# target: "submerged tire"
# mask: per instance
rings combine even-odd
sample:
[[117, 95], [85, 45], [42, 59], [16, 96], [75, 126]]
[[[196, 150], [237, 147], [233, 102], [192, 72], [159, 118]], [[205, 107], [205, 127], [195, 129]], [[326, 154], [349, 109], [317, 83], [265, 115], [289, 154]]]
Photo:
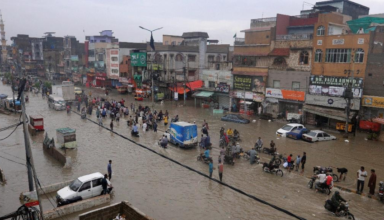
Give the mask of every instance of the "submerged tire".
[[283, 177], [283, 171], [279, 169], [280, 170], [276, 171], [276, 175], [279, 176]]
[[346, 216], [347, 219], [350, 220], [355, 220], [355, 218], [353, 214], [349, 213], [347, 213]]
[[307, 185], [309, 189], [312, 189], [313, 187], [313, 180], [311, 179], [308, 183]]

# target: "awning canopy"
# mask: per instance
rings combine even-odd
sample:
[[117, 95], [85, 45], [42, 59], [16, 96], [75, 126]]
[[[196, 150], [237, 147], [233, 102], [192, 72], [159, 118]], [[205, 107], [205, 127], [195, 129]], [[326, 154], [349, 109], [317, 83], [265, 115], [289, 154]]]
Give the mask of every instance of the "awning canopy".
[[[307, 112], [308, 112], [325, 117], [326, 117], [334, 119], [341, 121], [345, 121], [346, 119], [346, 113], [342, 110], [333, 109], [317, 106], [308, 105], [304, 105], [303, 110]], [[349, 120], [350, 121], [354, 114], [353, 115], [353, 110], [350, 115]]]
[[207, 98], [211, 97], [214, 93], [215, 92], [205, 91], [201, 91], [193, 95], [194, 97], [201, 98]]
[[[184, 94], [184, 87], [179, 87], [175, 88], [177, 87], [174, 88], [170, 87], [169, 89], [173, 92], [177, 92], [179, 94]], [[187, 87], [185, 90], [186, 93], [190, 91]]]

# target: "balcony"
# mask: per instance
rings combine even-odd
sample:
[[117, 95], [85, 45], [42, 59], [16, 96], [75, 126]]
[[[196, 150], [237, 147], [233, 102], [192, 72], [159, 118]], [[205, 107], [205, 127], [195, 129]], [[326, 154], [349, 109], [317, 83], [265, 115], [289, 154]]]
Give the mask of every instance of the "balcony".
[[294, 35], [278, 35], [276, 36], [276, 40], [282, 40], [280, 41], [289, 40], [311, 40], [313, 38], [313, 34], [298, 34]]
[[234, 45], [237, 46], [241, 45], [245, 45], [245, 38], [235, 38], [235, 40]]

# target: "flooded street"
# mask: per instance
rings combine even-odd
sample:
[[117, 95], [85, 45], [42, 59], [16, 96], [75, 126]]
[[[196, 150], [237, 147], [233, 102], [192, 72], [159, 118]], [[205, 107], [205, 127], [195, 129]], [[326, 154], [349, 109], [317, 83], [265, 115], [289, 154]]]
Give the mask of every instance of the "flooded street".
[[[76, 129], [78, 149], [70, 151], [72, 158], [72, 169], [64, 169], [61, 164], [43, 152], [42, 145], [44, 134], [40, 133], [31, 138], [33, 156], [38, 176], [42, 185], [47, 185], [95, 172], [106, 173], [108, 160], [112, 160], [114, 194], [112, 196], [112, 204], [126, 199], [134, 206], [155, 219], [295, 219], [286, 214], [256, 201], [180, 166], [132, 143], [87, 120], [82, 120], [79, 115], [73, 113], [69, 115], [64, 111], [55, 111], [48, 108], [47, 101], [39, 95], [29, 94], [31, 100], [26, 105], [28, 115], [43, 115], [46, 133], [56, 139], [56, 128], [68, 127]], [[264, 173], [261, 165], [251, 165], [241, 157], [234, 166], [224, 165], [223, 181], [243, 191], [306, 219], [336, 219], [324, 209], [324, 201], [331, 198], [307, 188], [308, 176], [312, 174], [312, 168], [317, 165], [339, 167], [346, 167], [349, 171], [346, 181], [338, 184], [351, 189], [356, 189], [356, 173], [360, 166], [365, 166], [366, 170], [375, 169], [379, 181], [384, 180], [384, 150], [382, 142], [365, 141], [363, 133], [358, 133], [356, 137], [350, 137], [348, 144], [338, 132], [329, 132], [339, 138], [335, 141], [311, 143], [276, 137], [275, 133], [284, 123], [260, 120], [246, 125], [224, 122], [220, 121], [221, 114], [213, 114], [211, 110], [195, 108], [192, 100], [187, 102], [187, 106], [178, 106], [173, 102], [168, 101], [161, 105], [157, 103], [153, 109], [168, 111], [173, 118], [177, 113], [181, 121], [196, 122], [199, 132], [204, 119], [209, 123], [209, 133], [213, 144], [212, 157], [214, 161], [214, 167], [217, 167], [218, 148], [220, 127], [236, 129], [241, 133], [241, 147], [246, 151], [252, 148], [257, 138], [262, 137], [265, 146], [272, 140], [276, 141], [277, 151], [281, 154], [293, 154], [294, 158], [305, 151], [307, 155], [305, 175], [301, 176], [296, 172], [289, 173], [284, 170], [284, 176], [280, 177]], [[12, 136], [0, 142], [0, 168], [4, 170], [8, 184], [0, 186], [0, 214], [5, 214], [16, 210], [20, 205], [18, 198], [21, 192], [27, 191], [28, 187], [25, 163], [25, 153], [22, 127], [19, 127]], [[171, 145], [165, 150], [158, 146], [157, 142], [165, 128], [163, 123], [159, 123], [158, 134], [151, 131], [144, 133], [140, 129], [140, 138], [132, 138], [125, 119], [123, 118], [113, 127], [115, 131], [179, 162], [204, 173], [208, 174], [208, 165], [195, 160], [201, 150], [197, 147], [189, 150], [180, 149]], [[341, 191], [342, 197], [349, 201], [351, 213], [358, 219], [382, 219], [384, 215], [384, 205], [378, 201], [354, 194]], [[0, 115], [0, 128], [16, 123], [20, 120], [18, 115]], [[107, 98], [118, 100], [125, 99], [128, 105], [133, 101], [132, 95], [120, 95], [114, 93]], [[9, 86], [0, 85], [0, 93], [12, 94]], [[48, 199], [43, 197], [43, 205], [45, 210], [53, 208]], [[93, 96], [102, 95], [102, 89], [92, 89]], [[260, 153], [261, 161], [269, 161], [270, 156]], [[8, 130], [0, 133], [0, 138], [6, 137], [12, 130]], [[151, 106], [151, 102], [136, 102], [136, 108], [139, 104]], [[109, 127], [110, 119], [104, 119], [104, 125]], [[219, 179], [217, 169], [213, 173], [213, 178]], [[96, 122], [96, 115], [94, 111], [90, 118]], [[364, 192], [368, 193], [367, 178]], [[77, 219], [78, 213], [68, 219]]]

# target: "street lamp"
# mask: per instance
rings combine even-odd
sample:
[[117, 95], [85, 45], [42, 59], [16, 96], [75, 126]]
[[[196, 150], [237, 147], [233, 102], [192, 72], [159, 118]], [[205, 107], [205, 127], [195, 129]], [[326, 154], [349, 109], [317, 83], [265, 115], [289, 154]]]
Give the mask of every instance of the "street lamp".
[[[154, 81], [152, 71], [151, 72], [152, 84], [151, 88], [152, 102], [152, 108], [154, 105]], [[152, 39], [152, 32], [154, 32], [154, 31], [162, 29], [164, 27], [162, 27], [152, 30], [147, 29], [141, 26], [138, 27], [140, 28], [147, 31], [151, 32], [151, 41]]]

